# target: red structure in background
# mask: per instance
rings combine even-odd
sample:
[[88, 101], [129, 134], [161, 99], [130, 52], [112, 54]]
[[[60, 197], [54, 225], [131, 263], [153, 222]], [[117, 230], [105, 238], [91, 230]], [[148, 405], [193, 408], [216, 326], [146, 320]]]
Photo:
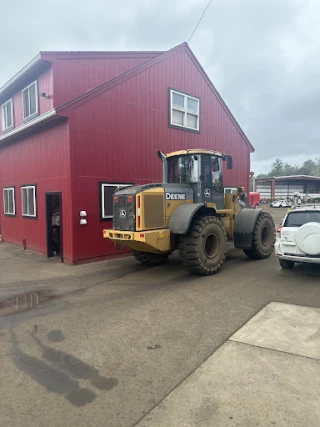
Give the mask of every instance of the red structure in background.
[[254, 192], [249, 192], [248, 202], [251, 207], [254, 208], [260, 206], [260, 193]]
[[[0, 103], [3, 107], [0, 141], [0, 187], [3, 194], [0, 203], [0, 225], [3, 240], [21, 245], [47, 256], [60, 255], [65, 262], [75, 263], [117, 254], [118, 250], [109, 242], [102, 238], [102, 229], [112, 225], [112, 193], [119, 186], [161, 181], [161, 165], [157, 156], [157, 149], [166, 152], [191, 148], [208, 148], [234, 155], [234, 170], [224, 170], [225, 186], [243, 186], [249, 192], [250, 154], [254, 149], [188, 46], [185, 42], [167, 52], [43, 52], [0, 89]], [[194, 100], [198, 110], [193, 111], [196, 129], [173, 125], [172, 113], [174, 108], [171, 95], [173, 89], [185, 100], [185, 111], [176, 114], [192, 116], [188, 99]], [[12, 102], [12, 127], [9, 120]]]

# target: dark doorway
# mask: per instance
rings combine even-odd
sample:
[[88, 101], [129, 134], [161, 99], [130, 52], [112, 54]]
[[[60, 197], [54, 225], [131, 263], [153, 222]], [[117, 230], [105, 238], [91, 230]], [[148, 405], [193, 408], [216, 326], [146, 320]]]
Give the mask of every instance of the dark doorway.
[[46, 211], [47, 233], [47, 256], [52, 257], [59, 256], [63, 263], [63, 258], [62, 231], [62, 207], [61, 192], [53, 192], [51, 193], [46, 193]]

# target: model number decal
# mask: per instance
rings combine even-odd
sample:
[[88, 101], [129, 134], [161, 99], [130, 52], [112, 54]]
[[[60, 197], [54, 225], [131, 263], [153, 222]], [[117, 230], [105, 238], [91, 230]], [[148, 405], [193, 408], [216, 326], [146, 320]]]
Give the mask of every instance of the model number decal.
[[182, 193], [166, 193], [166, 200], [186, 200], [186, 194], [184, 193], [180, 194]]

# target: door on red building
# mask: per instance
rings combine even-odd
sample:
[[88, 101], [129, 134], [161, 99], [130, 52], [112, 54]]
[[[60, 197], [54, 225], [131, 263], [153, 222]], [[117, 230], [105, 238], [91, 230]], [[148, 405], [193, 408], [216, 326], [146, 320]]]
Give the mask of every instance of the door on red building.
[[47, 257], [60, 257], [63, 263], [63, 253], [62, 218], [62, 199], [61, 192], [51, 192], [46, 194], [45, 201], [46, 199], [46, 215], [47, 237]]

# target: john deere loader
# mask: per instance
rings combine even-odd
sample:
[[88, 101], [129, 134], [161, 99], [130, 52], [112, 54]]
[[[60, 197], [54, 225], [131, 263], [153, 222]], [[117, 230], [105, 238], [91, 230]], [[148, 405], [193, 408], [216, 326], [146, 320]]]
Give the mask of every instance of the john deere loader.
[[235, 248], [241, 248], [248, 257], [254, 259], [268, 258], [273, 251], [275, 238], [275, 226], [272, 218], [267, 212], [247, 207], [238, 199], [244, 188], [239, 188], [237, 194], [224, 194], [222, 170], [222, 162], [225, 161], [228, 169], [232, 169], [232, 157], [219, 152], [197, 149], [174, 152], [166, 155], [160, 152], [157, 153], [162, 161], [163, 175], [163, 182], [129, 187], [115, 193], [113, 199], [113, 229], [103, 230], [103, 236], [117, 244], [124, 245], [131, 249], [134, 256], [139, 262], [149, 266], [157, 265], [165, 262], [173, 251], [178, 250], [183, 264], [194, 273], [202, 275], [210, 275], [218, 271], [226, 258], [227, 242], [234, 242]]

